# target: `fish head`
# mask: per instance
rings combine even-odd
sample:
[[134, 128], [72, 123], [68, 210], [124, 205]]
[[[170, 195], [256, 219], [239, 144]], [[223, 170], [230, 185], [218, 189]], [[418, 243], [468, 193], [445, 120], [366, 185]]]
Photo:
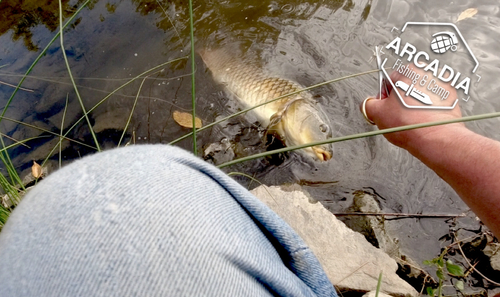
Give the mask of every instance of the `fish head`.
[[[287, 146], [302, 145], [314, 142], [322, 141], [332, 137], [332, 133], [331, 124], [328, 118], [321, 108], [317, 103], [306, 100], [297, 100], [290, 106], [284, 114], [281, 123]], [[327, 161], [332, 158], [333, 150], [331, 144], [324, 144], [301, 149], [308, 155], [317, 160], [323, 161]]]

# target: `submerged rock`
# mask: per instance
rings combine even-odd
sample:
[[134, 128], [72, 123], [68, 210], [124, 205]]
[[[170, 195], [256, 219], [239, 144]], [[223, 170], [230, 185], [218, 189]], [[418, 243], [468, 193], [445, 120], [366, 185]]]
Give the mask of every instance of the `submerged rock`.
[[[400, 266], [398, 273], [401, 276], [407, 281], [414, 285], [419, 285], [428, 282], [432, 283], [434, 280], [427, 278], [428, 274], [424, 270], [419, 264], [401, 252], [398, 239], [387, 233], [385, 225], [385, 216], [375, 216], [367, 215], [365, 216], [348, 216], [340, 217], [340, 220], [346, 224], [351, 229], [364, 235], [367, 240], [376, 247], [381, 249], [397, 262]], [[353, 202], [346, 212], [351, 212], [368, 214], [370, 213], [374, 214], [381, 213], [381, 209], [375, 196], [362, 191], [357, 191], [353, 193], [354, 195]]]
[[[385, 220], [383, 216], [366, 216], [349, 216], [341, 217], [340, 220], [344, 222], [351, 229], [364, 235], [367, 240], [375, 246], [385, 251], [387, 254], [396, 259], [401, 258], [398, 241], [386, 233]], [[354, 194], [353, 204], [347, 209], [347, 212], [366, 213], [380, 213], [381, 211], [377, 200], [373, 196], [362, 191], [356, 191]]]
[[383, 272], [381, 291], [394, 296], [418, 296], [417, 291], [397, 275], [396, 271], [398, 267], [396, 262], [380, 249], [376, 248], [371, 244], [360, 234], [350, 229], [319, 203], [311, 204], [299, 185], [295, 185], [287, 187], [273, 187], [261, 186], [250, 191], [266, 204], [290, 225], [304, 240], [318, 258], [328, 276], [337, 289], [343, 292], [347, 291], [368, 292], [376, 289], [379, 273]]
[[228, 138], [224, 138], [219, 142], [212, 143], [204, 149], [203, 157], [205, 161], [207, 161], [215, 165], [218, 165], [223, 163], [228, 162], [234, 159], [235, 155], [233, 148], [233, 144], [229, 140]]
[[94, 122], [93, 129], [95, 133], [99, 133], [109, 129], [112, 129], [122, 131], [125, 127], [127, 123], [128, 117], [130, 113], [130, 109], [126, 108], [117, 108], [119, 109], [114, 109], [98, 115], [95, 117]]
[[500, 243], [490, 243], [484, 248], [483, 253], [490, 258], [490, 262], [491, 268], [495, 270], [500, 271]]

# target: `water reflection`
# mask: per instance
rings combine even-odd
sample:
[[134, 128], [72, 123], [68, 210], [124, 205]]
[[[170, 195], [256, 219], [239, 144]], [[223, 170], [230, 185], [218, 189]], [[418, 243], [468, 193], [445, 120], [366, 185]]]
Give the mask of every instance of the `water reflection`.
[[[5, 0], [0, 2], [0, 12], [2, 21], [0, 23], [0, 36], [12, 30], [12, 37], [13, 41], [22, 40], [27, 49], [31, 51], [35, 51], [39, 50], [39, 45], [33, 42], [33, 32], [34, 28], [42, 25], [52, 33], [59, 27], [59, 2], [50, 0], [33, 0], [27, 1]], [[64, 18], [70, 17], [85, 0], [79, 0], [71, 5], [69, 0], [62, 0], [62, 9]], [[72, 24], [73, 28], [79, 24], [79, 19]]]

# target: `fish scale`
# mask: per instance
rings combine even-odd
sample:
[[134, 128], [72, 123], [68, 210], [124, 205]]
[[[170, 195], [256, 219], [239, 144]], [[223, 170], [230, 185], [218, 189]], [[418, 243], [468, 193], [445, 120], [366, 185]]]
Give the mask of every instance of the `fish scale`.
[[[220, 83], [225, 85], [231, 92], [235, 94], [240, 102], [247, 108], [269, 101], [283, 95], [303, 89], [304, 87], [295, 82], [278, 77], [270, 77], [260, 68], [248, 63], [242, 63], [241, 59], [237, 60], [224, 51], [207, 51], [199, 52], [205, 63], [212, 73], [215, 80]], [[279, 111], [287, 102], [298, 98], [307, 99], [312, 99], [311, 93], [306, 92], [302, 92], [265, 105], [254, 110], [259, 119], [264, 125], [268, 125], [271, 117]]]

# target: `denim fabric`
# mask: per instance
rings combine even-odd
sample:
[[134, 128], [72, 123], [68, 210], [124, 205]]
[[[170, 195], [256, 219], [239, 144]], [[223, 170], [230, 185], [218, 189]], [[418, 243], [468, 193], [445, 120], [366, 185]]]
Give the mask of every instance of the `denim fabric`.
[[112, 150], [90, 156], [77, 161], [52, 174], [30, 191], [14, 211], [0, 235], [0, 296], [337, 296], [333, 287], [316, 258], [295, 232], [278, 216], [240, 185], [216, 168], [178, 148], [161, 145], [144, 145]]

